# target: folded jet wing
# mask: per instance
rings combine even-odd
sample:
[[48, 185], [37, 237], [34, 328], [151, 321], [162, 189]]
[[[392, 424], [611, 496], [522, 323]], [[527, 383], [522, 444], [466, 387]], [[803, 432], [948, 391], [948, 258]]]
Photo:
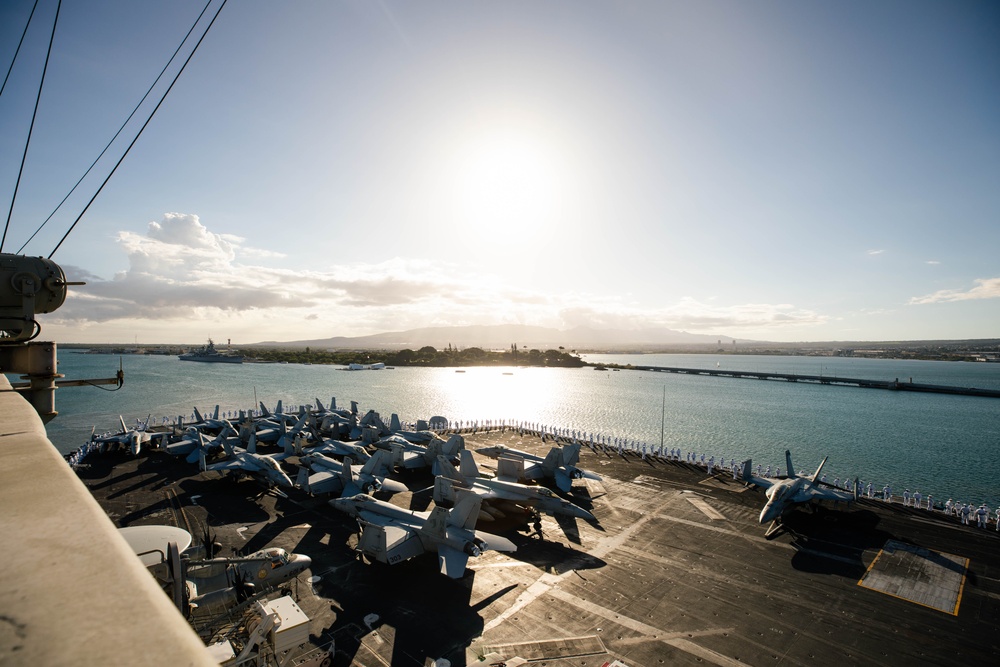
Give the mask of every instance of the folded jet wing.
[[597, 520], [590, 512], [558, 496], [545, 486], [528, 485], [506, 480], [481, 477], [471, 451], [466, 450], [461, 453], [461, 471], [457, 470], [445, 457], [439, 457], [439, 467], [442, 472], [436, 477], [433, 498], [436, 504], [455, 503], [458, 495], [464, 490], [473, 492], [482, 498], [484, 507], [480, 519], [491, 520], [504, 517], [504, 511], [512, 507], [518, 507], [554, 515], [574, 517], [592, 521]]
[[464, 494], [452, 510], [437, 506], [430, 512], [409, 511], [360, 493], [355, 497], [331, 500], [330, 504], [339, 510], [356, 517], [362, 528], [357, 550], [370, 560], [390, 564], [396, 564], [428, 552], [437, 552], [440, 572], [452, 578], [459, 578], [464, 574], [469, 556], [478, 558], [485, 550], [513, 551], [517, 548], [509, 539], [473, 529], [479, 513], [481, 498], [472, 494]]
[[572, 480], [586, 478], [598, 481], [602, 479], [599, 475], [576, 467], [581, 447], [579, 443], [552, 448], [544, 458], [504, 446], [497, 446], [478, 449], [476, 451], [489, 457], [498, 459], [497, 475], [498, 479], [512, 481], [526, 481], [552, 479], [560, 490], [567, 493], [572, 490]]
[[281, 467], [279, 461], [285, 458], [291, 453], [290, 448], [285, 453], [272, 455], [264, 455], [256, 453], [256, 439], [252, 436], [246, 450], [233, 446], [226, 440], [222, 443], [230, 458], [217, 463], [207, 464], [203, 450], [199, 450], [200, 456], [200, 466], [202, 471], [234, 472], [250, 475], [271, 486], [294, 487], [293, 483]]
[[[390, 456], [388, 452], [380, 450], [366, 462], [359, 472], [354, 471], [352, 457], [345, 457], [342, 462], [314, 453], [300, 457], [300, 465], [297, 486], [313, 495], [328, 493], [350, 497], [362, 493], [381, 491], [388, 493], [399, 493], [407, 490], [406, 486], [399, 482], [386, 478], [389, 472]], [[309, 468], [314, 472], [309, 475]]]

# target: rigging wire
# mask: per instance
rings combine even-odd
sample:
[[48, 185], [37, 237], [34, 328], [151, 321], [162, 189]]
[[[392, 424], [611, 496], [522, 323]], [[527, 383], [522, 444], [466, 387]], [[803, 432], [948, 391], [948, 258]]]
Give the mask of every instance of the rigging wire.
[[62, 0], [58, 0], [55, 16], [53, 23], [45, 60], [36, 98], [33, 112], [16, 182], [7, 218], [2, 237], [0, 237], [0, 252], [2, 252], [3, 247], [10, 224], [11, 217], [16, 199], [31, 138], [33, 129], [37, 115], [38, 108], [53, 44], [61, 6]]
[[0, 87], [0, 97], [2, 94], [18, 56], [19, 52], [30, 25], [34, 13], [37, 7], [39, 0], [36, 0], [29, 15], [26, 25], [14, 54], [3, 83]]
[[215, 14], [170, 84], [134, 138], [93, 196], [49, 255], [48, 260], [52, 257], [76, 226], [124, 160], [154, 116], [191, 60], [226, 4], [227, 0], [223, 0]]
[[213, 0], [208, 1], [164, 67], [118, 130], [84, 173], [60, 202], [17, 251], [17, 254], [21, 254], [25, 248], [45, 226], [73, 193], [81, 183], [89, 174], [129, 123], [173, 62], [183, 46], [188, 40], [197, 25], [201, 20]]
[[223, 0], [215, 14], [170, 84], [134, 138], [91, 199], [77, 217], [49, 255], [48, 260], [52, 257], [76, 226], [124, 160], [167, 97], [205, 38], [228, 0]]

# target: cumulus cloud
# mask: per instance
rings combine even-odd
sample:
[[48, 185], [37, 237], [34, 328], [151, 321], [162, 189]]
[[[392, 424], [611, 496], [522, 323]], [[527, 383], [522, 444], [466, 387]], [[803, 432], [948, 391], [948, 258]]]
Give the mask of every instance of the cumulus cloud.
[[909, 302], [910, 305], [919, 305], [946, 302], [950, 302], [996, 298], [1000, 298], [1000, 278], [992, 278], [988, 279], [975, 279], [975, 286], [967, 290], [954, 289], [937, 291], [930, 294], [911, 298]]

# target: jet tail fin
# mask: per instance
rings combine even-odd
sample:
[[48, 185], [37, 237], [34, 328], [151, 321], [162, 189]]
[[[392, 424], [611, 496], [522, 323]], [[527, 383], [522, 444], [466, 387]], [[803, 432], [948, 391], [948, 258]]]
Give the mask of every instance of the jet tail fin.
[[578, 442], [570, 445], [564, 445], [562, 451], [563, 465], [569, 467], [574, 466], [579, 462], [581, 446]]
[[356, 487], [355, 480], [355, 475], [353, 471], [353, 459], [349, 457], [343, 457], [340, 475], [344, 491], [344, 497], [349, 497], [347, 490], [352, 487]]
[[199, 422], [204, 422], [204, 419], [197, 407], [194, 407], [193, 410], [195, 417], [196, 421]]
[[461, 453], [461, 457], [459, 473], [465, 478], [478, 478], [480, 474], [478, 467], [470, 450], [463, 450]]
[[477, 494], [466, 492], [458, 494], [455, 506], [450, 512], [447, 519], [447, 525], [462, 527], [470, 530], [474, 529], [481, 507], [481, 499]]
[[419, 531], [433, 538], [444, 539], [446, 535], [446, 529], [448, 524], [449, 510], [440, 506], [436, 506]]
[[792, 463], [790, 452], [788, 449], [785, 453], [786, 463], [786, 477], [795, 477], [794, 467]]
[[752, 463], [752, 459], [748, 459], [742, 463], [741, 479], [747, 483], [752, 476], [751, 467]]
[[[232, 445], [228, 443], [228, 439], [222, 438], [221, 442], [224, 449], [229, 457], [235, 457], [235, 451]], [[199, 442], [201, 446], [200, 448], [203, 453], [206, 447], [203, 436], [199, 433]], [[251, 443], [255, 444], [255, 439], [251, 436]]]
[[436, 462], [437, 466], [436, 475], [447, 478], [449, 480], [462, 483], [464, 480], [455, 467], [447, 457], [439, 454], [436, 458]]
[[284, 438], [282, 442], [284, 454], [289, 456], [297, 454], [296, 448], [295, 444], [297, 440], [297, 435], [294, 437], [290, 437]]
[[820, 479], [821, 471], [828, 459], [828, 457], [824, 457], [816, 471], [812, 477], [811, 482], [816, 483]]
[[560, 447], [552, 447], [541, 464], [542, 469], [544, 470], [547, 476], [554, 476], [556, 469], [560, 467], [560, 463], [562, 459], [562, 451]]
[[442, 448], [443, 453], [451, 457], [457, 456], [459, 452], [465, 449], [465, 445], [464, 438], [459, 434], [453, 434]]
[[308, 481], [309, 475], [309, 469], [304, 465], [299, 465], [295, 485], [299, 488], [309, 493], [309, 485]]
[[361, 474], [367, 474], [376, 477], [386, 476], [391, 470], [391, 453], [386, 450], [377, 450], [364, 464], [360, 471]]
[[453, 481], [443, 476], [436, 476], [433, 489], [433, 500], [436, 506], [448, 503], [454, 504], [456, 499], [456, 495]]

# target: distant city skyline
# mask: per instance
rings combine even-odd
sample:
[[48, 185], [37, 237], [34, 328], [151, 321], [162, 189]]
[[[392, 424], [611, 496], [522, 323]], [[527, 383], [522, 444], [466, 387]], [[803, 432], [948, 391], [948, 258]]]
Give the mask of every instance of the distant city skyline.
[[[57, 312], [41, 316], [42, 339], [60, 342], [185, 343], [232, 339], [234, 344], [365, 335], [426, 327], [513, 323], [562, 329], [669, 329], [718, 337], [783, 342], [1000, 338], [1000, 6], [992, 2], [728, 2], [537, 3], [269, 2], [229, 2], [153, 120], [54, 259], [72, 280], [84, 280]], [[206, 3], [192, 0], [153, 0], [138, 4], [109, 0], [63, 5], [3, 253], [17, 252], [92, 162], [145, 92]], [[0, 177], [5, 213], [14, 190], [55, 12], [55, 1], [41, 0], [0, 100]], [[167, 84], [161, 83], [94, 171], [22, 252], [47, 256], [124, 150]], [[34, 2], [15, 0], [0, 5], [0, 62], [10, 65]]]

